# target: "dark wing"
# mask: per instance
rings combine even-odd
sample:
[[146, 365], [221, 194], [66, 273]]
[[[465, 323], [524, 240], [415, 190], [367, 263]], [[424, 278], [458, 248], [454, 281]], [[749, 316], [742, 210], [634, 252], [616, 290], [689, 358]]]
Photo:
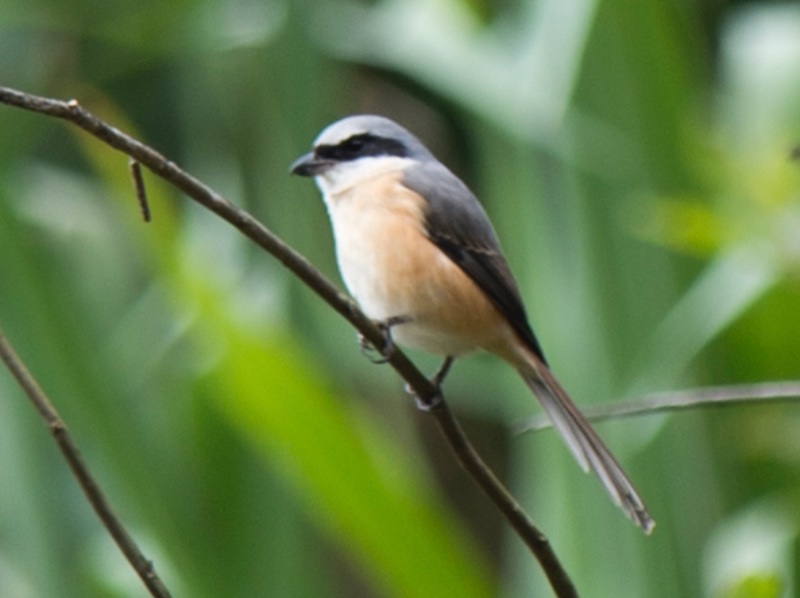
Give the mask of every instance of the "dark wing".
[[422, 162], [409, 167], [404, 173], [402, 184], [426, 199], [425, 224], [428, 237], [478, 285], [498, 310], [508, 321], [522, 341], [546, 364], [543, 352], [529, 324], [517, 285], [503, 255], [491, 224], [480, 203], [464, 183], [438, 162]]

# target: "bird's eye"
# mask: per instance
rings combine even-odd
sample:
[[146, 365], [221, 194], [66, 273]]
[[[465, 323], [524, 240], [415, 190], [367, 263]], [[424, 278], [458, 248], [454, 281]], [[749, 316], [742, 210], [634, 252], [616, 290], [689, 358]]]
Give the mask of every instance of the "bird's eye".
[[370, 156], [393, 155], [400, 155], [386, 150], [384, 139], [365, 133], [360, 134], [356, 134], [340, 141], [335, 145], [321, 145], [316, 148], [315, 152], [320, 155], [339, 162], [351, 161]]
[[342, 145], [344, 150], [348, 152], [353, 154], [358, 153], [364, 148], [366, 144], [366, 139], [362, 136], [357, 136], [347, 139]]

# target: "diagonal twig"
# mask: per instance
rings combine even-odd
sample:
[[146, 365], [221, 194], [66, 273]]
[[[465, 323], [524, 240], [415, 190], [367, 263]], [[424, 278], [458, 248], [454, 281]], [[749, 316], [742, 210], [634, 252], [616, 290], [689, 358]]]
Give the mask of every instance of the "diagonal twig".
[[97, 482], [82, 458], [65, 424], [38, 384], [0, 329], [0, 358], [39, 413], [50, 431], [56, 443], [92, 507], [124, 555], [154, 598], [169, 598], [171, 595], [155, 570], [152, 563], [142, 553], [135, 542], [114, 512]]
[[[69, 121], [147, 168], [182, 191], [189, 197], [225, 220], [262, 248], [274, 256], [358, 330], [373, 346], [382, 346], [385, 340], [382, 331], [359, 310], [357, 306], [304, 258], [248, 213], [232, 204], [219, 194], [150, 147], [111, 126], [72, 100], [66, 102], [29, 94], [0, 86], [0, 102], [35, 112]], [[459, 461], [499, 510], [539, 562], [558, 598], [577, 598], [577, 591], [544, 534], [536, 527], [518, 503], [479, 456], [435, 387], [400, 349], [395, 349], [387, 361], [407, 383], [421, 404], [428, 407]]]

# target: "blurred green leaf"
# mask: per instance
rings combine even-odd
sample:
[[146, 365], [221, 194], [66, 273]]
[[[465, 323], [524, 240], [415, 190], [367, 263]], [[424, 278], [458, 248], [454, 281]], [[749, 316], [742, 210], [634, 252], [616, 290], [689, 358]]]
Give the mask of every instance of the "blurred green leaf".
[[766, 573], [760, 574], [751, 574], [736, 582], [732, 583], [730, 589], [719, 594], [719, 598], [779, 598], [784, 595], [783, 586], [780, 577], [774, 574]]

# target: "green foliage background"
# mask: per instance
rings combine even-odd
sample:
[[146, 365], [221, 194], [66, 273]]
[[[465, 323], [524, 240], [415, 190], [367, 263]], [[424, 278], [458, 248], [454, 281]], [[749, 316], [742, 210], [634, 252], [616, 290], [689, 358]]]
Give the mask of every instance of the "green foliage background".
[[[797, 378], [800, 319], [800, 165], [789, 156], [800, 139], [800, 9], [796, 3], [587, 0], [388, 0], [383, 2], [274, 0], [91, 1], [83, 0], [5, 0], [0, 6], [0, 83], [43, 95], [71, 98], [145, 141], [254, 214], [336, 280], [327, 217], [311, 183], [288, 177], [288, 167], [327, 122], [351, 112], [380, 112], [407, 125], [472, 186], [490, 213], [520, 282], [533, 322], [555, 371], [582, 405], [660, 390]], [[277, 264], [219, 221], [146, 174], [154, 222], [144, 226], [136, 210], [125, 158], [60, 122], [4, 107], [0, 115], [0, 325], [51, 396], [113, 502], [177, 596], [550, 596], [539, 567], [455, 463], [429, 418], [417, 413], [397, 377], [360, 356], [352, 330]], [[596, 482], [581, 473], [553, 434], [514, 435], [514, 427], [537, 410], [508, 367], [477, 355], [458, 364], [447, 382], [448, 397], [478, 446], [547, 534], [585, 597], [794, 596], [798, 586], [799, 415], [792, 404], [691, 412], [604, 424], [598, 427], [636, 482], [659, 525], [646, 539], [611, 505]], [[40, 422], [7, 375], [0, 375], [0, 597], [145, 596], [145, 592], [92, 514]]]

